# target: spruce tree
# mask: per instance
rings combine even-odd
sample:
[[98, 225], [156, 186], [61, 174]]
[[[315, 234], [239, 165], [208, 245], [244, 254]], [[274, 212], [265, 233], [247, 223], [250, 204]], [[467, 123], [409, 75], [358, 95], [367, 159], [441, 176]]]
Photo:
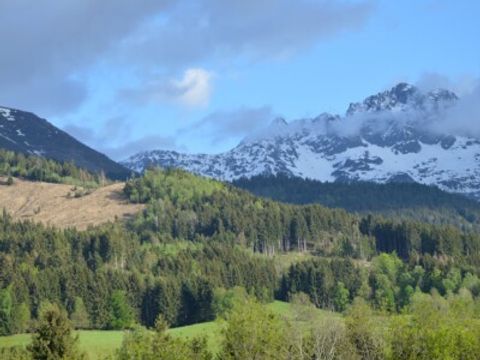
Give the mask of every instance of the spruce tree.
[[39, 325], [36, 331], [32, 336], [32, 343], [28, 347], [33, 359], [38, 360], [61, 360], [66, 359], [70, 360], [85, 359], [85, 355], [78, 350], [78, 336], [73, 336], [72, 331], [72, 327], [67, 317], [66, 311], [61, 310], [57, 305], [52, 305], [42, 313]]

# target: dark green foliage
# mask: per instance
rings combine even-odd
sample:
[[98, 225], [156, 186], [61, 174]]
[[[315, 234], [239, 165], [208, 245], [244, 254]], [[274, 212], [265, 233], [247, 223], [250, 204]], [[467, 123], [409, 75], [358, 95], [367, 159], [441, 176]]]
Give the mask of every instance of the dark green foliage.
[[383, 252], [395, 252], [402, 258], [406, 260], [426, 254], [437, 257], [447, 257], [467, 262], [471, 264], [480, 265], [480, 237], [477, 233], [463, 232], [457, 228], [452, 226], [446, 225], [441, 226], [409, 221], [405, 221], [399, 222], [369, 215], [362, 219], [360, 223], [360, 230], [363, 235], [375, 237], [376, 243], [376, 249], [378, 253]]
[[[350, 259], [322, 259], [318, 258], [293, 264], [282, 278], [280, 288], [278, 295], [280, 299], [288, 300], [290, 295], [301, 292], [308, 294], [312, 303], [319, 307], [333, 309], [337, 306], [340, 311], [345, 306], [344, 302], [349, 302], [357, 293], [361, 286], [362, 281], [359, 269]], [[340, 282], [342, 287], [338, 288]]]
[[144, 242], [134, 233], [124, 228], [122, 224], [110, 224], [80, 232], [73, 230], [60, 230], [29, 222], [14, 222], [7, 214], [0, 217], [0, 325], [4, 334], [25, 331], [31, 311], [32, 318], [38, 318], [42, 302], [52, 302], [60, 304], [66, 308], [77, 327], [110, 328], [127, 327], [136, 321], [151, 327], [157, 315], [163, 314], [172, 325], [180, 325], [213, 319], [213, 290], [217, 287], [243, 286], [253, 293], [268, 300], [273, 298], [277, 280], [277, 276], [273, 260], [252, 255], [249, 251], [217, 241], [203, 241], [192, 244], [171, 241], [155, 244]]
[[190, 240], [194, 240], [201, 236], [211, 238], [221, 238], [223, 242], [238, 243], [260, 253], [272, 254], [278, 251], [298, 250], [303, 251], [312, 250], [324, 255], [339, 254], [347, 249], [349, 255], [358, 257], [371, 253], [371, 245], [359, 232], [358, 219], [342, 210], [331, 210], [318, 205], [304, 206], [292, 206], [257, 198], [245, 192], [214, 181], [201, 178], [179, 170], [166, 170], [153, 169], [146, 172], [143, 177], [129, 181], [125, 187], [125, 193], [132, 201], [148, 202], [147, 209], [129, 224], [131, 229], [146, 238], [150, 238], [156, 234]]
[[12, 324], [11, 323], [13, 303], [11, 292], [10, 288], [7, 288], [0, 290], [0, 335], [5, 335], [10, 333]]
[[0, 149], [0, 176], [8, 176], [6, 183], [8, 185], [13, 185], [14, 181], [12, 177], [18, 177], [34, 181], [41, 181], [55, 183], [77, 184], [85, 186], [97, 186], [105, 181], [105, 176], [102, 174], [93, 174], [85, 170], [79, 168], [70, 162], [61, 163], [56, 161], [36, 156], [22, 154]]
[[460, 195], [452, 194], [442, 191], [436, 187], [412, 183], [395, 183], [379, 184], [368, 182], [355, 182], [347, 183], [337, 182], [331, 183], [282, 175], [275, 176], [258, 176], [248, 179], [240, 179], [232, 183], [236, 186], [249, 191], [256, 195], [292, 204], [308, 204], [317, 203], [332, 208], [342, 208], [353, 212], [381, 214], [385, 216], [398, 219], [415, 220], [438, 224], [449, 224], [457, 226], [463, 229], [480, 229], [480, 203]]
[[355, 297], [361, 297], [372, 305], [375, 309], [387, 312], [393, 312], [400, 311], [410, 304], [412, 297], [416, 291], [427, 293], [437, 291], [443, 296], [449, 296], [460, 291], [462, 287], [470, 289], [477, 289], [479, 282], [478, 276], [467, 271], [470, 267], [463, 268], [457, 267], [452, 263], [446, 264], [441, 260], [436, 260], [431, 257], [426, 257], [421, 265], [403, 263], [396, 255], [382, 253], [373, 259], [368, 269], [363, 265], [354, 263], [347, 259], [319, 259], [315, 258], [301, 262], [292, 265], [282, 277], [279, 290], [277, 296], [281, 299], [286, 300], [291, 299], [294, 294], [303, 293], [307, 294], [312, 302], [318, 307], [344, 311]]
[[333, 210], [317, 205], [288, 205], [254, 197], [243, 191], [177, 170], [162, 171], [153, 169], [147, 172], [143, 178], [135, 179], [128, 182], [125, 188], [126, 194], [132, 198], [132, 194], [141, 194], [141, 200], [149, 202], [146, 210], [129, 223], [129, 228], [139, 234], [143, 238], [153, 242], [156, 236], [186, 239], [194, 241], [200, 237], [220, 239], [224, 242], [234, 243], [249, 247], [254, 251], [269, 254], [293, 250], [302, 251], [310, 251], [318, 255], [349, 257], [367, 259], [380, 252], [395, 252], [402, 258], [406, 260], [427, 254], [434, 256], [448, 257], [472, 264], [480, 264], [480, 236], [475, 233], [463, 231], [456, 227], [445, 225], [431, 225], [414, 221], [392, 220], [370, 215], [359, 217], [340, 210]]
[[31, 352], [33, 359], [44, 360], [68, 360], [83, 359], [86, 357], [78, 350], [78, 337], [74, 337], [72, 333], [72, 328], [67, 318], [67, 314], [56, 306], [50, 306], [42, 315], [39, 324], [33, 337], [31, 345], [28, 346], [28, 350]]

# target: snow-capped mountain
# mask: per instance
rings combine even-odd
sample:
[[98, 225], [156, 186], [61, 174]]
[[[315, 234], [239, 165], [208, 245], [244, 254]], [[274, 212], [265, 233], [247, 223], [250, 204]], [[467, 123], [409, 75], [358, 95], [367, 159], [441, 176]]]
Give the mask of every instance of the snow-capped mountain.
[[324, 114], [312, 119], [302, 119], [288, 123], [282, 119], [276, 119], [265, 129], [244, 139], [237, 147], [225, 153], [214, 155], [200, 154], [196, 155], [160, 150], [138, 153], [122, 163], [133, 170], [141, 172], [149, 166], [178, 167], [206, 176], [226, 180], [230, 180], [262, 174], [274, 174], [281, 173], [324, 181], [354, 181], [358, 180], [379, 182], [398, 181], [413, 181], [425, 184], [433, 184], [447, 191], [461, 193], [480, 198], [480, 139], [463, 135], [450, 134], [439, 129], [449, 110], [457, 104], [458, 98], [453, 92], [442, 89], [426, 92], [408, 84], [400, 83], [391, 89], [369, 97], [362, 102], [350, 104], [345, 116]]
[[94, 172], [104, 171], [107, 176], [114, 179], [125, 179], [131, 174], [130, 170], [115, 162], [104, 155], [88, 147], [63, 131], [54, 126], [46, 120], [38, 117], [31, 113], [4, 107], [0, 107], [0, 148], [22, 153], [27, 154], [36, 155], [60, 161], [72, 161], [78, 166]]

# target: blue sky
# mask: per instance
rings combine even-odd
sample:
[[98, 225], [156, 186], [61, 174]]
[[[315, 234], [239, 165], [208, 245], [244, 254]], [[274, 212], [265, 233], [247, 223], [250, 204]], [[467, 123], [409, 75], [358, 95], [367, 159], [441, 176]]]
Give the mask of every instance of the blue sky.
[[0, 104], [36, 112], [90, 145], [119, 160], [138, 151], [158, 148], [192, 152], [216, 153], [230, 149], [249, 133], [267, 125], [275, 116], [283, 116], [289, 121], [326, 112], [343, 114], [349, 103], [388, 88], [400, 81], [407, 81], [423, 88], [448, 87], [462, 95], [474, 91], [480, 77], [480, 22], [480, 2], [468, 0], [360, 1], [268, 0], [261, 1], [183, 0], [108, 0], [102, 1], [82, 0], [31, 2], [27, 0], [0, 3], [0, 39], [3, 54], [0, 58]]

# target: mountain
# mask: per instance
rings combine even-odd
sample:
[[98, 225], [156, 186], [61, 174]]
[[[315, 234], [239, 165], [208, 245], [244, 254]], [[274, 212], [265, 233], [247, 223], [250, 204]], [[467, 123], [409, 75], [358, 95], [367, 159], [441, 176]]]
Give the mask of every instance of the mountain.
[[450, 108], [456, 105], [459, 99], [453, 92], [442, 89], [426, 92], [406, 83], [400, 83], [391, 89], [366, 98], [363, 102], [350, 104], [344, 116], [333, 115], [324, 113], [312, 119], [301, 119], [288, 123], [280, 118], [275, 120], [265, 129], [244, 139], [237, 147], [224, 153], [215, 155], [198, 155], [159, 150], [140, 153], [129, 158], [122, 164], [138, 172], [150, 166], [178, 167], [206, 176], [230, 181], [235, 179], [263, 174], [283, 174], [329, 182], [371, 181], [380, 183], [395, 182], [416, 182], [429, 185], [435, 185], [446, 191], [465, 194], [480, 199], [480, 140], [473, 137], [453, 135], [441, 130], [440, 126]]
[[130, 175], [131, 171], [100, 153], [83, 144], [65, 132], [57, 128], [46, 120], [39, 117], [32, 113], [4, 107], [0, 107], [0, 148], [22, 153], [36, 155], [63, 162], [68, 162], [73, 161], [77, 166], [93, 172], [99, 172], [103, 170], [107, 176], [112, 179], [125, 179]]

